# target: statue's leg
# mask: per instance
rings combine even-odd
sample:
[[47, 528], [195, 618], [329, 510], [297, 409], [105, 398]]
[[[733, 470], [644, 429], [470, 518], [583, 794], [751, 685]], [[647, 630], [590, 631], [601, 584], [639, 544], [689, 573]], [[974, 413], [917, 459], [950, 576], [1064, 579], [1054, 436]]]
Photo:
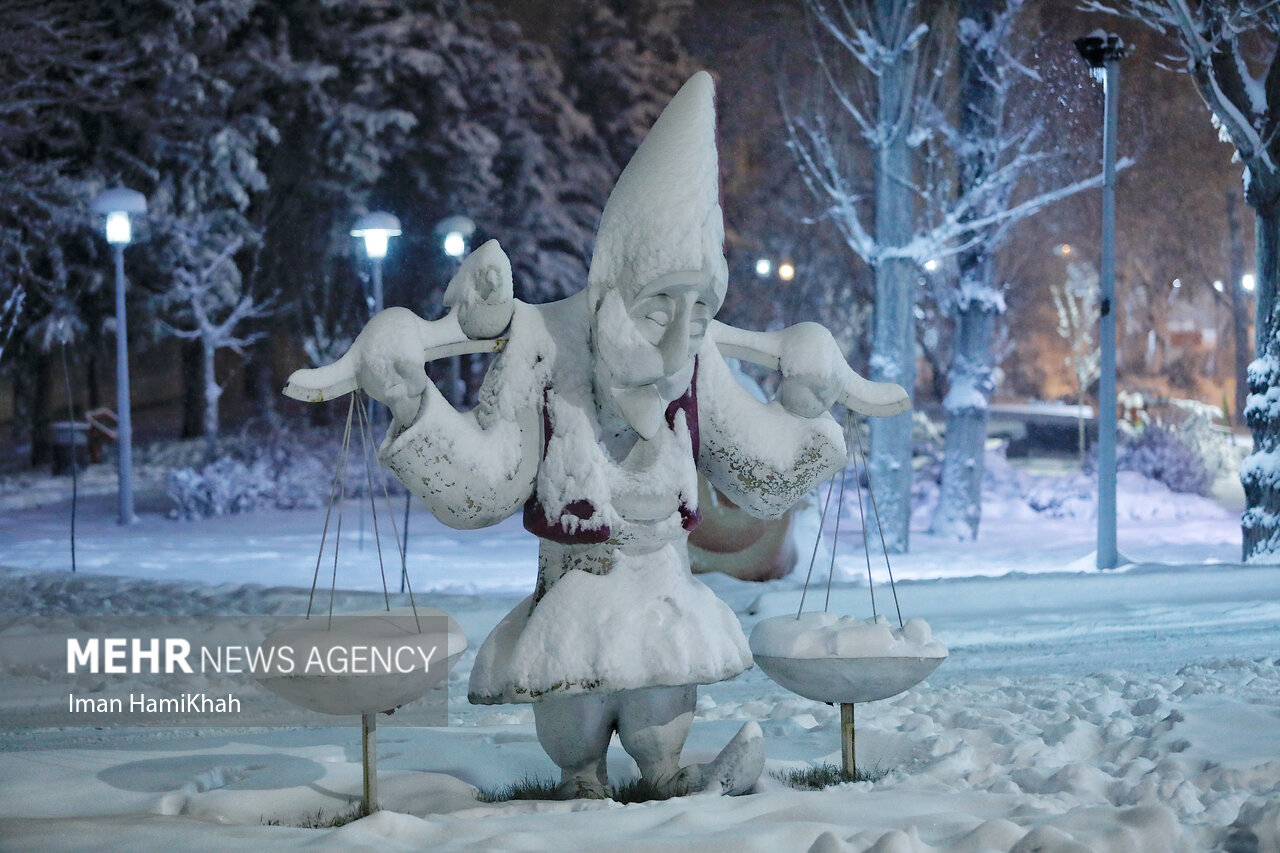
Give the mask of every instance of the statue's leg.
[[561, 771], [560, 794], [567, 798], [591, 797], [600, 798], [607, 796], [607, 749], [616, 724], [615, 694], [582, 694], [572, 696], [542, 698], [533, 704], [536, 732], [541, 746]]
[[690, 730], [696, 703], [696, 684], [671, 687], [657, 687], [623, 691], [618, 694], [618, 733], [623, 747], [636, 762], [644, 779], [662, 793], [671, 794], [682, 793], [680, 756]]

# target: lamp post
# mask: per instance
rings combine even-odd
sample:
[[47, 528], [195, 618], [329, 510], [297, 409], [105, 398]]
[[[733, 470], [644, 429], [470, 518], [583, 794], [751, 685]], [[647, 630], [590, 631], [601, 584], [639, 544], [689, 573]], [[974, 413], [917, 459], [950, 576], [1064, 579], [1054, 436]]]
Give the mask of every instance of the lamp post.
[[472, 237], [476, 229], [475, 223], [468, 217], [461, 215], [454, 215], [441, 220], [434, 228], [436, 235], [440, 238], [443, 251], [452, 258], [459, 261], [466, 255]]
[[1119, 562], [1116, 531], [1116, 323], [1114, 310], [1115, 300], [1115, 203], [1116, 159], [1120, 62], [1129, 51], [1119, 36], [1097, 30], [1076, 40], [1075, 45], [1097, 79], [1103, 82], [1104, 92], [1103, 168], [1104, 172], [1100, 284], [1101, 350], [1098, 429], [1098, 468], [1099, 484], [1098, 507], [1097, 563], [1099, 569], [1115, 568]]
[[[453, 215], [442, 220], [434, 227], [434, 232], [441, 241], [441, 247], [445, 254], [460, 263], [468, 252], [470, 241], [476, 229], [475, 223], [468, 217], [461, 215]], [[461, 373], [461, 356], [453, 356], [450, 360], [449, 392], [448, 397], [454, 408], [461, 406], [463, 395]]]
[[365, 251], [372, 267], [373, 303], [371, 307], [371, 315], [381, 312], [384, 306], [383, 301], [382, 266], [387, 253], [390, 237], [402, 235], [400, 223], [396, 216], [382, 211], [376, 211], [362, 215], [358, 218], [351, 231], [353, 237], [363, 238]]
[[147, 208], [146, 199], [140, 192], [118, 186], [100, 193], [90, 203], [91, 212], [105, 217], [105, 237], [112, 248], [115, 271], [116, 342], [117, 364], [117, 419], [118, 523], [122, 525], [132, 524], [136, 519], [134, 513], [131, 412], [125, 298], [124, 249], [132, 240], [131, 216], [146, 214]]

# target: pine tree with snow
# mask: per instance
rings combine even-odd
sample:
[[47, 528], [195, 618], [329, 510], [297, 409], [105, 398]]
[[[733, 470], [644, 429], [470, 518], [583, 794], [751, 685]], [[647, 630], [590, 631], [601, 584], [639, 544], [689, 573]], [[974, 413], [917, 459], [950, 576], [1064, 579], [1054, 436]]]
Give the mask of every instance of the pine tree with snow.
[[584, 4], [571, 36], [566, 75], [576, 106], [594, 121], [618, 171], [623, 168], [669, 99], [696, 68], [679, 37], [678, 28], [693, 6], [690, 0], [608, 0]]

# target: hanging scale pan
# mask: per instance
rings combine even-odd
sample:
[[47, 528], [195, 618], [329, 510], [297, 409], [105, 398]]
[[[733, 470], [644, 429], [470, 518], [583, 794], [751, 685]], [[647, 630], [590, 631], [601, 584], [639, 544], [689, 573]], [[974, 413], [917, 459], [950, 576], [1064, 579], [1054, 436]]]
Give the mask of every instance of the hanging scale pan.
[[[455, 620], [443, 610], [416, 606], [409, 586], [410, 607], [391, 608], [382, 557], [372, 475], [368, 459], [371, 443], [362, 405], [357, 407], [353, 393], [343, 439], [342, 454], [337, 466], [306, 619], [272, 632], [261, 644], [261, 657], [271, 663], [255, 677], [266, 688], [289, 701], [310, 710], [333, 715], [368, 715], [391, 711], [421, 697], [442, 680], [467, 647], [465, 636]], [[358, 411], [366, 470], [386, 608], [381, 610], [334, 614], [333, 608], [346, 481], [346, 460], [350, 446], [352, 415]], [[328, 615], [312, 614], [315, 590], [335, 496], [339, 507], [333, 557], [333, 572]], [[384, 493], [397, 547], [400, 551], [402, 578], [408, 583], [404, 554], [384, 484]]]
[[[756, 663], [777, 684], [808, 699], [841, 705], [885, 699], [903, 692], [929, 676], [947, 657], [947, 649], [932, 637], [930, 627], [923, 619], [913, 618], [903, 623], [899, 609], [897, 626], [893, 626], [884, 616], [876, 613], [865, 515], [860, 490], [858, 494], [873, 611], [873, 617], [866, 620], [820, 611], [802, 612], [814, 565], [812, 557], [798, 613], [767, 618], [756, 625], [750, 637], [750, 648]], [[842, 475], [835, 527], [838, 538], [845, 483]], [[882, 530], [880, 535], [896, 606], [897, 596]], [[829, 608], [831, 583], [834, 570], [835, 546], [834, 541], [826, 600]], [[823, 512], [823, 522], [830, 502], [831, 488]], [[814, 558], [819, 545], [815, 540]]]

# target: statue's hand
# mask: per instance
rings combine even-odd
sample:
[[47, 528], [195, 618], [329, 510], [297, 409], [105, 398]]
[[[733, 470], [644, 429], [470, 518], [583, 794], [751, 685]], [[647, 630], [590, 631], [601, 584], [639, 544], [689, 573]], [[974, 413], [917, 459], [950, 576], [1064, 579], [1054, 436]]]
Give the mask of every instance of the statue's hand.
[[780, 331], [781, 344], [779, 356], [779, 368], [783, 377], [779, 390], [779, 399], [786, 410], [801, 417], [814, 418], [829, 410], [836, 402], [842, 387], [841, 376], [850, 370], [838, 346], [827, 329], [817, 323], [803, 322]]
[[420, 330], [425, 321], [404, 308], [390, 308], [374, 316], [360, 333], [352, 347], [356, 360], [355, 378], [358, 386], [374, 399], [387, 405], [396, 421], [403, 427], [417, 420], [429, 381], [425, 370], [424, 353]]

